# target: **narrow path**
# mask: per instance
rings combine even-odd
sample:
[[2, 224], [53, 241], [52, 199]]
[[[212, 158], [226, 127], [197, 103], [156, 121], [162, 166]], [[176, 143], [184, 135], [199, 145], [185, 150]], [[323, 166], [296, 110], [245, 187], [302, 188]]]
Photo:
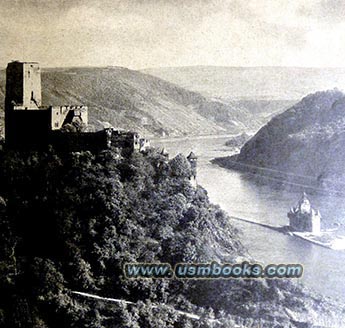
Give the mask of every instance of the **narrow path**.
[[[75, 291], [71, 291], [71, 293], [77, 295], [85, 297], [102, 301], [115, 303], [122, 304], [136, 305], [136, 303], [129, 301], [128, 301], [121, 299], [108, 298], [88, 293]], [[164, 307], [168, 309], [172, 310], [179, 314], [195, 320], [200, 320], [201, 318], [200, 316], [192, 313], [184, 312], [186, 311], [177, 310], [171, 306], [165, 305], [152, 305], [152, 308], [157, 308]], [[219, 320], [208, 318], [207, 321], [211, 323], [220, 323]], [[234, 326], [234, 328], [238, 328], [241, 326]]]

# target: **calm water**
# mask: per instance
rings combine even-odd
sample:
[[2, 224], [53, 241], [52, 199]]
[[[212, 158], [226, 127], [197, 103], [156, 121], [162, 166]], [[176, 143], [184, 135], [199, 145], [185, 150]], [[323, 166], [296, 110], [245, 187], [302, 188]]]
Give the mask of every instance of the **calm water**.
[[[278, 187], [272, 187], [266, 184], [255, 182], [251, 176], [238, 172], [221, 168], [209, 162], [212, 158], [230, 155], [231, 151], [224, 144], [228, 137], [200, 138], [172, 140], [154, 140], [153, 144], [158, 147], [165, 147], [173, 158], [178, 152], [187, 155], [192, 150], [198, 155], [198, 183], [207, 189], [212, 202], [220, 205], [230, 215], [276, 225], [284, 225], [288, 224], [287, 213], [291, 206], [295, 205], [301, 195], [299, 191], [288, 191]], [[301, 281], [307, 286], [324, 295], [345, 300], [345, 251], [333, 251], [265, 228], [234, 220], [233, 224], [243, 230], [242, 242], [247, 248], [249, 252], [256, 260], [266, 264], [271, 263], [300, 263], [304, 265], [304, 275]], [[320, 210], [322, 217], [326, 220], [345, 223], [345, 202], [342, 196], [330, 196], [314, 193], [310, 197], [313, 206]]]

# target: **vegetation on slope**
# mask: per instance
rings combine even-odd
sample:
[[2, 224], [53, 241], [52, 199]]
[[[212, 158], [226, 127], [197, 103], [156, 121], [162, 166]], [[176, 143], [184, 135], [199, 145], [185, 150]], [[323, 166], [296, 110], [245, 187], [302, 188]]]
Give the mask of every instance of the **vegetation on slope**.
[[260, 168], [270, 169], [269, 174], [275, 176], [281, 176], [288, 180], [304, 181], [318, 185], [339, 185], [342, 190], [345, 180], [345, 172], [343, 164], [345, 159], [344, 143], [345, 139], [344, 129], [345, 125], [345, 96], [342, 92], [334, 90], [312, 94], [304, 98], [300, 102], [283, 113], [274, 117], [271, 121], [259, 130], [256, 135], [243, 146], [239, 155], [234, 158], [228, 158], [218, 159], [217, 162], [225, 166], [233, 167], [235, 162], [245, 169], [256, 172], [261, 170]]
[[[90, 122], [96, 130], [110, 124], [116, 128], [123, 128], [137, 131], [146, 135], [167, 135], [174, 136], [219, 134], [229, 132], [239, 132], [245, 129], [256, 129], [261, 125], [261, 121], [257, 120], [247, 111], [233, 105], [208, 99], [196, 92], [192, 92], [153, 76], [125, 68], [117, 67], [109, 67], [105, 68], [65, 68], [47, 69], [42, 72], [43, 105], [72, 105], [83, 104], [88, 106]], [[4, 104], [5, 82], [5, 71], [0, 71], [0, 104]]]
[[243, 146], [250, 138], [250, 135], [244, 132], [244, 133], [241, 134], [234, 137], [233, 137], [227, 141], [225, 143], [226, 146], [234, 148], [239, 148]]
[[[168, 162], [157, 152], [152, 151], [145, 155], [135, 153], [127, 158], [120, 158], [115, 149], [95, 154], [89, 152], [58, 154], [51, 150], [45, 153], [0, 152], [0, 327], [105, 327], [235, 327], [253, 327], [260, 323], [265, 327], [300, 327], [303, 322], [320, 322], [322, 316], [340, 319], [344, 314], [342, 309], [310, 294], [291, 282], [276, 280], [258, 280], [188, 281], [143, 279], [139, 280], [125, 280], [122, 268], [126, 262], [204, 262], [215, 261], [234, 262], [245, 256], [238, 234], [223, 211], [209, 202], [206, 191], [200, 187], [194, 189], [190, 183], [191, 168], [185, 156], [179, 155]], [[135, 302], [137, 306], [113, 304], [74, 295], [71, 291], [87, 292], [92, 294]], [[202, 319], [198, 320], [179, 314], [175, 309], [198, 314]]]

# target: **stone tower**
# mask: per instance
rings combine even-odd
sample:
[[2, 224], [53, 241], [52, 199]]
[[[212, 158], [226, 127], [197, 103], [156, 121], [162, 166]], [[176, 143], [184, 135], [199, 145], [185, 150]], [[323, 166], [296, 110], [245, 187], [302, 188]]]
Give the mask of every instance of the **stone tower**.
[[6, 85], [5, 108], [5, 132], [6, 144], [10, 147], [23, 141], [23, 148], [25, 143], [29, 143], [33, 144], [37, 143], [39, 139], [46, 137], [46, 133], [42, 133], [44, 129], [44, 124], [47, 120], [47, 115], [46, 111], [41, 109], [41, 77], [39, 64], [35, 62], [21, 62], [15, 61], [8, 64], [6, 72]]
[[18, 109], [24, 109], [28, 110], [37, 109], [41, 106], [41, 77], [39, 64], [36, 62], [21, 62], [15, 61], [8, 64], [6, 72], [6, 101], [5, 99], [6, 109], [12, 108], [14, 104]]
[[194, 176], [195, 179], [196, 175], [197, 161], [197, 157], [192, 151], [187, 157], [187, 159], [189, 162], [191, 166], [193, 176]]
[[190, 179], [192, 185], [195, 187], [197, 186], [196, 176], [197, 174], [197, 157], [192, 151], [187, 157], [187, 159], [190, 164], [192, 172], [192, 175]]

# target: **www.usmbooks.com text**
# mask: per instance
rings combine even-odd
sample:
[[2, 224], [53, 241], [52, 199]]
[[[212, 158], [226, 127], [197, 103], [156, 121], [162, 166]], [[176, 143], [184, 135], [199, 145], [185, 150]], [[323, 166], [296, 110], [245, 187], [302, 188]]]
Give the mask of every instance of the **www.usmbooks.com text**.
[[264, 278], [300, 278], [303, 274], [303, 266], [300, 264], [271, 264], [264, 266], [258, 263], [253, 263], [245, 262], [234, 264], [226, 263], [222, 264], [215, 262], [210, 263], [182, 263], [176, 264], [174, 268], [168, 263], [126, 263], [123, 268], [124, 274], [126, 278], [152, 278], [161, 279], [165, 278], [186, 279], [218, 279], [243, 278], [247, 279]]

